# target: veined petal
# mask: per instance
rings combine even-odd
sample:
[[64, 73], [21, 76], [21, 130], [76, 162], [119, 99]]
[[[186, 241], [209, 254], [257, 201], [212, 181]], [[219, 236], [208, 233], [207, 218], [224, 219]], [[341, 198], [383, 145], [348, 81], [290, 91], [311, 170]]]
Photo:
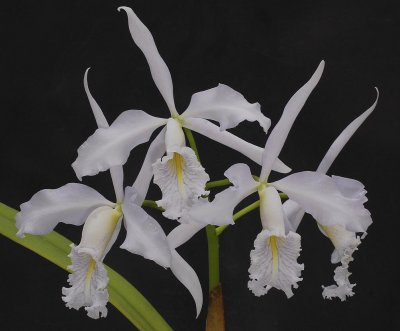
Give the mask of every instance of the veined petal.
[[157, 221], [145, 212], [137, 203], [140, 198], [133, 187], [127, 187], [125, 191], [125, 198], [122, 206], [127, 234], [125, 240], [121, 246], [121, 248], [125, 249], [132, 253], [137, 254], [154, 261], [165, 268], [170, 267], [171, 263], [171, 254], [166, 235]]
[[309, 96], [317, 84], [322, 74], [325, 62], [322, 60], [317, 69], [309, 81], [293, 95], [286, 105], [279, 121], [275, 126], [267, 140], [263, 154], [262, 167], [260, 178], [264, 180], [267, 179], [274, 163], [281, 151], [291, 128], [297, 116], [307, 100]]
[[252, 122], [257, 121], [266, 133], [270, 127], [271, 121], [263, 115], [260, 109], [260, 105], [256, 103], [251, 104], [245, 99], [243, 95], [224, 84], [220, 84], [216, 87], [200, 92], [194, 94], [188, 107], [182, 115], [184, 117], [190, 117], [207, 119], [219, 122], [221, 131], [235, 127], [240, 123], [245, 120]]
[[[326, 287], [322, 286], [323, 290], [322, 294], [324, 298], [331, 299], [334, 297], [338, 297], [341, 301], [345, 301], [347, 297], [354, 296], [353, 287], [357, 284], [351, 284], [349, 278], [351, 274], [348, 269], [350, 262], [354, 260], [352, 254], [357, 250], [359, 245], [361, 241], [360, 238], [353, 233], [354, 236], [351, 238], [350, 243], [347, 237], [347, 242], [348, 246], [344, 248], [340, 258], [341, 265], [336, 268], [334, 274], [334, 279], [337, 285], [331, 285]], [[337, 248], [336, 250], [337, 256], [339, 256]], [[334, 254], [332, 256], [334, 259]]]
[[248, 283], [249, 288], [257, 297], [265, 294], [273, 287], [284, 291], [288, 299], [293, 295], [292, 288], [298, 288], [297, 282], [301, 281], [300, 275], [304, 268], [304, 264], [297, 264], [297, 258], [299, 257], [301, 249], [301, 238], [299, 234], [291, 232], [283, 236], [277, 236], [274, 232], [264, 229], [257, 237], [254, 243], [254, 250], [250, 252], [251, 264], [249, 269], [250, 279]]
[[202, 307], [203, 301], [203, 295], [201, 286], [200, 282], [196, 273], [190, 265], [174, 250], [172, 250], [172, 255], [171, 270], [175, 276], [189, 291], [195, 301], [197, 317], [200, 313]]
[[209, 176], [199, 162], [193, 150], [187, 147], [183, 147], [173, 152], [171, 152], [153, 164], [154, 179], [154, 183], [158, 185], [162, 192], [163, 198], [156, 203], [165, 209], [163, 215], [168, 218], [173, 219], [181, 217], [183, 210], [191, 207], [198, 199], [202, 195], [207, 195], [209, 191], [205, 191], [205, 185], [209, 180]]
[[102, 206], [108, 206], [113, 207], [115, 204], [109, 201], [96, 191], [86, 185], [74, 183], [70, 183], [57, 189], [45, 189], [38, 192], [27, 202], [23, 203], [20, 207], [21, 211], [16, 215], [16, 225], [19, 230], [17, 235], [23, 237], [25, 233], [41, 235], [51, 232], [59, 222], [76, 225], [82, 225], [90, 213], [96, 208]]
[[296, 202], [291, 200], [292, 199], [289, 199], [283, 203], [283, 211], [285, 215], [285, 225], [286, 231], [291, 231], [296, 232], [299, 225], [304, 216], [305, 212], [304, 211]]
[[325, 173], [327, 172], [334, 161], [343, 148], [347, 143], [352, 136], [365, 120], [372, 112], [375, 108], [377, 104], [379, 96], [379, 92], [376, 87], [377, 95], [376, 99], [373, 105], [362, 114], [350, 123], [342, 132], [336, 139], [330, 147], [320, 164], [317, 170], [318, 172]]
[[138, 196], [140, 196], [140, 200], [137, 204], [140, 206], [143, 202], [146, 196], [151, 180], [153, 176], [153, 170], [152, 166], [154, 162], [155, 162], [164, 155], [165, 151], [165, 134], [166, 128], [164, 127], [150, 145], [140, 171], [133, 185], [136, 191]]
[[259, 183], [254, 180], [248, 166], [244, 164], [235, 164], [228, 169], [224, 174], [230, 181], [234, 185], [217, 194], [212, 202], [200, 203], [196, 204], [190, 209], [185, 212], [180, 220], [183, 223], [189, 223], [196, 222], [202, 224], [212, 224], [216, 225], [233, 224], [232, 215], [235, 207], [245, 198], [252, 193], [256, 191]]
[[290, 199], [298, 203], [305, 212], [309, 213], [322, 225], [327, 226], [340, 225], [350, 231], [357, 232], [365, 232], [372, 221], [369, 211], [363, 207], [365, 200], [361, 198], [350, 198], [343, 195], [332, 178], [326, 175], [315, 172], [305, 171], [290, 175], [282, 179], [270, 184], [288, 195]]
[[[237, 151], [241, 153], [255, 162], [260, 165], [262, 161], [263, 149], [260, 147], [252, 144], [226, 131], [220, 131], [219, 127], [208, 121], [200, 118], [185, 118], [184, 121], [183, 126], [189, 129], [197, 132], [205, 136]], [[282, 173], [287, 173], [292, 170], [284, 164], [278, 159], [276, 159], [273, 165], [273, 170]]]
[[173, 87], [171, 75], [169, 70], [163, 59], [161, 57], [158, 51], [151, 33], [148, 29], [140, 20], [136, 15], [131, 8], [122, 6], [118, 8], [118, 11], [123, 10], [127, 13], [129, 28], [132, 37], [135, 43], [143, 53], [149, 65], [152, 77], [157, 87], [165, 100], [172, 115], [176, 115], [177, 113], [174, 102], [173, 93]]
[[100, 172], [125, 163], [129, 156], [131, 150], [140, 144], [147, 142], [154, 130], [166, 123], [165, 119], [155, 117], [151, 116], [140, 110], [129, 110], [122, 113], [112, 124], [109, 128], [100, 128], [81, 145], [78, 150], [78, 157], [72, 165], [79, 180], [83, 176], [94, 175]]
[[183, 244], [193, 237], [196, 233], [205, 227], [205, 224], [194, 223], [192, 224], [181, 224], [174, 228], [167, 236], [169, 244], [171, 248], [176, 248]]
[[107, 310], [106, 306], [109, 297], [107, 289], [108, 279], [107, 273], [102, 262], [100, 261], [96, 261], [91, 255], [72, 244], [71, 245], [71, 252], [70, 256], [72, 263], [68, 268], [72, 271], [68, 278], [68, 282], [71, 287], [67, 288], [62, 288], [63, 300], [68, 308], [72, 308], [78, 310], [84, 306], [88, 316], [95, 319], [107, 316]]
[[[108, 128], [109, 126], [108, 122], [105, 117], [100, 107], [96, 101], [91, 94], [90, 90], [89, 90], [87, 78], [88, 72], [90, 68], [88, 68], [85, 73], [84, 78], [84, 87], [94, 116], [97, 124], [99, 128]], [[117, 202], [121, 202], [123, 198], [123, 171], [122, 166], [115, 166], [110, 168], [110, 172], [115, 193]]]

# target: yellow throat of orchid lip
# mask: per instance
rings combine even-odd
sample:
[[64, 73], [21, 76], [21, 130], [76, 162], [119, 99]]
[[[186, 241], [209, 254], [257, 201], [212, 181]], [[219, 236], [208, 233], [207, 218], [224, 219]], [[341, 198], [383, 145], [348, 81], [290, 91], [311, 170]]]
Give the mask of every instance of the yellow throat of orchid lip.
[[173, 153], [173, 157], [169, 162], [169, 163], [176, 175], [177, 183], [181, 194], [185, 194], [184, 181], [184, 166], [185, 162], [184, 159], [181, 154], [175, 152]]
[[[86, 274], [85, 281], [85, 298], [86, 304], [92, 304], [90, 303], [91, 293], [91, 283], [94, 271], [95, 271], [96, 264], [96, 260], [91, 257], [90, 258], [90, 262], [89, 262]], [[111, 240], [113, 234], [117, 226], [118, 222], [122, 215], [122, 209], [121, 204], [116, 204], [116, 205], [110, 216], [109, 223], [107, 229], [107, 236], [109, 240], [107, 241]]]
[[272, 236], [268, 238], [268, 244], [271, 250], [272, 258], [272, 267], [274, 278], [276, 274], [277, 274], [279, 265], [278, 245], [278, 242], [276, 242], [280, 239], [275, 236]]

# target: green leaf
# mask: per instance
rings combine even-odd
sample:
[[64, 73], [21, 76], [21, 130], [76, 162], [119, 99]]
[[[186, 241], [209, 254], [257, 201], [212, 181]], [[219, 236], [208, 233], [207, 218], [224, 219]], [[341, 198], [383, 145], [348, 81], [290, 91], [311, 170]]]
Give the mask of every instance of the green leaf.
[[[114, 305], [128, 320], [140, 330], [149, 331], [156, 331], [173, 330], [145, 297], [131, 284], [124, 278], [111, 268], [106, 266], [109, 278], [110, 279], [108, 289], [110, 297], [110, 303]], [[0, 233], [15, 242], [31, 250], [67, 271], [67, 266], [71, 263], [67, 255], [69, 254], [71, 241], [54, 231], [46, 235], [41, 236], [27, 235], [23, 239], [16, 237], [15, 216], [17, 211], [0, 202]]]

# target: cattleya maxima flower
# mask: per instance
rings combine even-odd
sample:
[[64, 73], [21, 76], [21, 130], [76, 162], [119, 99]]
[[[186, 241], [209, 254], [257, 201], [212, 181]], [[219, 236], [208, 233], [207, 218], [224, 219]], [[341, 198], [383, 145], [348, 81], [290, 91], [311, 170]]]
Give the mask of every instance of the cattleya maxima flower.
[[[208, 194], [204, 188], [209, 177], [197, 159], [193, 150], [186, 146], [185, 137], [182, 128], [187, 128], [197, 132], [240, 152], [257, 163], [261, 163], [263, 149], [239, 138], [225, 130], [236, 126], [244, 120], [257, 121], [266, 133], [270, 125], [270, 120], [262, 114], [258, 103], [251, 104], [239, 93], [225, 85], [221, 84], [214, 88], [194, 94], [187, 109], [180, 115], [176, 109], [174, 101], [172, 80], [170, 71], [158, 52], [152, 34], [129, 7], [119, 7], [127, 13], [130, 32], [134, 41], [143, 53], [148, 63], [154, 81], [169, 109], [171, 117], [166, 119], [152, 116], [140, 110], [129, 110], [122, 113], [109, 128], [99, 128], [78, 150], [78, 157], [72, 165], [79, 179], [83, 176], [94, 175], [100, 172], [125, 163], [132, 149], [139, 145], [148, 141], [155, 130], [161, 126], [165, 126], [152, 143], [158, 154], [153, 166], [154, 182], [160, 187], [163, 197], [157, 204], [165, 209], [164, 216], [171, 219], [178, 219], [181, 215], [183, 210], [194, 204], [200, 196]], [[291, 170], [278, 160], [274, 161], [273, 169], [285, 173]], [[219, 122], [219, 127], [207, 120]], [[162, 157], [166, 151], [166, 156]]]
[[[199, 280], [195, 272], [181, 256], [176, 252], [175, 248], [189, 239], [192, 235], [188, 231], [189, 227], [178, 226], [171, 232], [171, 236], [167, 237], [159, 224], [141, 208], [145, 196], [151, 179], [151, 165], [154, 159], [153, 155], [157, 153], [157, 144], [150, 149], [140, 172], [132, 187], [128, 187], [123, 192], [123, 171], [122, 166], [114, 166], [110, 170], [117, 201], [115, 203], [108, 200], [95, 190], [83, 184], [70, 183], [57, 189], [47, 189], [39, 191], [28, 202], [21, 204], [21, 211], [17, 214], [16, 223], [18, 230], [17, 235], [23, 237], [25, 233], [42, 235], [51, 232], [59, 222], [76, 225], [84, 225], [80, 244], [76, 246], [72, 243], [70, 256], [72, 264], [69, 268], [72, 272], [68, 279], [70, 287], [62, 289], [63, 299], [66, 303], [67, 307], [77, 309], [84, 307], [89, 317], [93, 318], [106, 317], [107, 311], [108, 293], [107, 289], [108, 279], [106, 270], [103, 264], [103, 260], [117, 238], [123, 218], [127, 232], [127, 236], [121, 247], [131, 252], [152, 260], [165, 268], [169, 267], [176, 277], [187, 287], [194, 298], [198, 316], [202, 305], [202, 292]], [[100, 128], [107, 128], [108, 124], [100, 108], [88, 90], [86, 70], [84, 82], [85, 89], [97, 123]]]
[[[357, 250], [362, 238], [366, 235], [366, 231], [362, 236], [357, 236], [356, 232], [347, 230], [343, 225], [337, 225], [325, 226], [317, 222], [318, 226], [322, 233], [330, 239], [334, 247], [334, 250], [331, 256], [331, 262], [335, 264], [341, 263], [335, 270], [334, 280], [336, 281], [336, 285], [331, 285], [327, 287], [323, 287], [323, 298], [330, 298], [337, 297], [344, 301], [349, 296], [354, 295], [353, 288], [355, 284], [350, 284], [349, 277], [351, 274], [348, 270], [349, 263], [353, 260], [352, 254]], [[316, 171], [322, 174], [326, 174], [336, 158], [352, 136], [365, 120], [374, 110], [378, 101], [379, 93], [377, 89], [377, 97], [373, 105], [362, 114], [350, 123], [335, 140], [320, 163]], [[349, 198], [365, 202], [367, 201], [364, 185], [358, 181], [352, 179], [335, 176], [331, 176], [341, 193]], [[286, 224], [290, 230], [296, 232], [299, 225], [304, 216], [305, 212], [295, 201], [289, 199], [283, 203], [283, 208], [287, 222]]]
[[344, 194], [337, 186], [334, 179], [322, 173], [317, 172], [305, 171], [292, 174], [275, 182], [269, 182], [268, 178], [274, 162], [277, 158], [282, 148], [295, 119], [322, 75], [324, 64], [323, 60], [310, 80], [299, 90], [294, 94], [285, 107], [281, 118], [268, 137], [263, 155], [261, 175], [257, 181], [252, 177], [249, 167], [244, 164], [237, 164], [232, 166], [225, 172], [225, 176], [232, 182], [233, 186], [216, 195], [212, 202], [199, 204], [189, 210], [180, 220], [187, 223], [193, 222], [220, 225], [233, 223], [232, 216], [235, 206], [246, 197], [257, 191], [260, 199], [260, 215], [263, 229], [254, 242], [255, 249], [250, 252], [251, 259], [249, 289], [257, 296], [265, 294], [273, 287], [283, 290], [288, 297], [293, 296], [292, 287], [297, 288], [303, 265], [296, 262], [301, 250], [300, 235], [290, 230], [285, 224], [285, 216], [278, 190], [285, 193], [305, 211], [313, 216], [323, 226], [339, 225], [347, 230], [355, 232], [364, 232], [372, 222], [369, 212], [362, 206], [365, 201], [362, 197], [354, 198]]

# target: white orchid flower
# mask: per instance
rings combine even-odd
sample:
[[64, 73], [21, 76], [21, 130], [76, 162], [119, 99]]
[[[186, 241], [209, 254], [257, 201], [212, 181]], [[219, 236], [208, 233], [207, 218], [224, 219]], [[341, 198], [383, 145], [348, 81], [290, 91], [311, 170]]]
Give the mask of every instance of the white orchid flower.
[[[171, 234], [171, 240], [167, 237], [158, 222], [150, 216], [141, 208], [151, 177], [148, 169], [153, 155], [158, 151], [157, 138], [154, 144], [150, 146], [148, 155], [135, 183], [141, 189], [137, 190], [135, 186], [126, 188], [124, 195], [123, 188], [123, 171], [121, 166], [116, 166], [110, 169], [117, 200], [116, 204], [108, 200], [95, 190], [83, 184], [71, 183], [57, 189], [48, 189], [40, 191], [33, 196], [31, 200], [21, 205], [21, 211], [17, 214], [16, 223], [18, 230], [17, 235], [23, 237], [25, 233], [42, 235], [51, 232], [59, 222], [76, 225], [84, 225], [80, 244], [76, 246], [72, 244], [71, 257], [72, 265], [68, 267], [72, 272], [67, 280], [72, 287], [62, 289], [63, 299], [66, 303], [67, 307], [77, 309], [84, 307], [89, 317], [93, 318], [106, 317], [107, 311], [108, 293], [107, 289], [108, 279], [103, 263], [104, 258], [117, 238], [123, 218], [127, 232], [127, 236], [121, 247], [131, 252], [152, 260], [165, 268], [169, 267], [176, 277], [189, 289], [195, 300], [198, 316], [202, 305], [202, 292], [200, 283], [195, 272], [180, 255], [176, 252], [175, 248], [189, 239], [194, 233], [187, 230], [195, 227], [177, 227]], [[100, 108], [88, 89], [86, 70], [84, 82], [85, 89], [97, 123], [101, 129], [109, 126]]]
[[261, 174], [258, 181], [254, 180], [248, 166], [244, 164], [238, 164], [231, 166], [224, 174], [234, 185], [219, 193], [212, 202], [194, 207], [182, 217], [181, 222], [189, 222], [208, 223], [218, 225], [233, 223], [232, 216], [235, 206], [246, 197], [253, 193], [258, 191], [260, 199], [260, 213], [263, 229], [254, 242], [255, 249], [251, 253], [251, 259], [249, 288], [258, 296], [267, 293], [271, 287], [283, 290], [289, 298], [293, 294], [292, 287], [296, 288], [303, 265], [296, 263], [300, 250], [300, 235], [292, 231], [285, 226], [285, 214], [278, 194], [278, 190], [285, 193], [305, 210], [326, 226], [339, 225], [350, 231], [364, 231], [371, 223], [370, 213], [363, 207], [363, 200], [350, 198], [339, 190], [334, 179], [318, 172], [306, 171], [292, 174], [280, 180], [269, 183], [268, 178], [273, 164], [282, 148], [294, 121], [312, 91], [320, 79], [324, 66], [323, 60], [312, 77], [288, 102], [279, 121], [271, 133], [266, 143], [263, 158]]
[[[155, 130], [162, 126], [166, 127], [159, 133], [158, 138], [166, 145], [161, 149], [153, 166], [154, 176], [154, 181], [161, 189], [163, 196], [162, 200], [158, 201], [158, 205], [165, 209], [164, 216], [173, 219], [179, 218], [183, 209], [190, 206], [202, 195], [207, 194], [203, 187], [210, 178], [198, 161], [193, 150], [186, 146], [183, 127], [193, 130], [240, 152], [254, 161], [261, 164], [263, 149], [247, 142], [224, 130], [235, 127], [244, 120], [258, 121], [266, 133], [270, 125], [270, 120], [262, 114], [258, 103], [251, 104], [239, 93], [225, 85], [221, 84], [214, 88], [194, 94], [188, 107], [182, 114], [177, 113], [174, 102], [172, 78], [168, 68], [158, 52], [152, 34], [129, 7], [121, 7], [117, 10], [123, 10], [127, 13], [130, 32], [134, 41], [143, 53], [149, 65], [152, 77], [157, 87], [164, 99], [169, 109], [171, 117], [167, 118], [154, 117], [140, 110], [129, 110], [122, 113], [109, 128], [99, 128], [78, 150], [78, 157], [72, 165], [79, 180], [83, 176], [94, 175], [100, 172], [125, 163], [132, 149], [139, 145], [148, 141]], [[277, 159], [274, 163], [274, 170], [287, 173], [291, 170]], [[219, 127], [207, 120], [219, 121]], [[167, 155], [160, 159], [166, 151]]]
[[[359, 245], [366, 234], [366, 228], [364, 228], [364, 234], [358, 237], [356, 232], [347, 230], [343, 225], [323, 225], [317, 218], [318, 226], [322, 233], [330, 239], [334, 247], [334, 250], [331, 257], [331, 262], [335, 264], [340, 262], [341, 263], [335, 270], [334, 280], [337, 284], [326, 287], [323, 286], [323, 298], [330, 298], [337, 297], [344, 301], [349, 296], [354, 295], [353, 288], [356, 284], [351, 284], [349, 278], [351, 274], [348, 270], [349, 263], [353, 260], [352, 254], [357, 250]], [[352, 136], [365, 120], [373, 111], [377, 104], [379, 93], [377, 89], [377, 96], [374, 104], [358, 117], [349, 124], [336, 139], [330, 147], [317, 169], [317, 173], [326, 174], [336, 158]], [[364, 202], [367, 201], [364, 185], [358, 181], [352, 179], [335, 176], [331, 176], [341, 193], [349, 198]], [[296, 232], [299, 225], [304, 216], [305, 212], [295, 201], [288, 199], [283, 205], [284, 212], [288, 221], [287, 225], [290, 230]]]

